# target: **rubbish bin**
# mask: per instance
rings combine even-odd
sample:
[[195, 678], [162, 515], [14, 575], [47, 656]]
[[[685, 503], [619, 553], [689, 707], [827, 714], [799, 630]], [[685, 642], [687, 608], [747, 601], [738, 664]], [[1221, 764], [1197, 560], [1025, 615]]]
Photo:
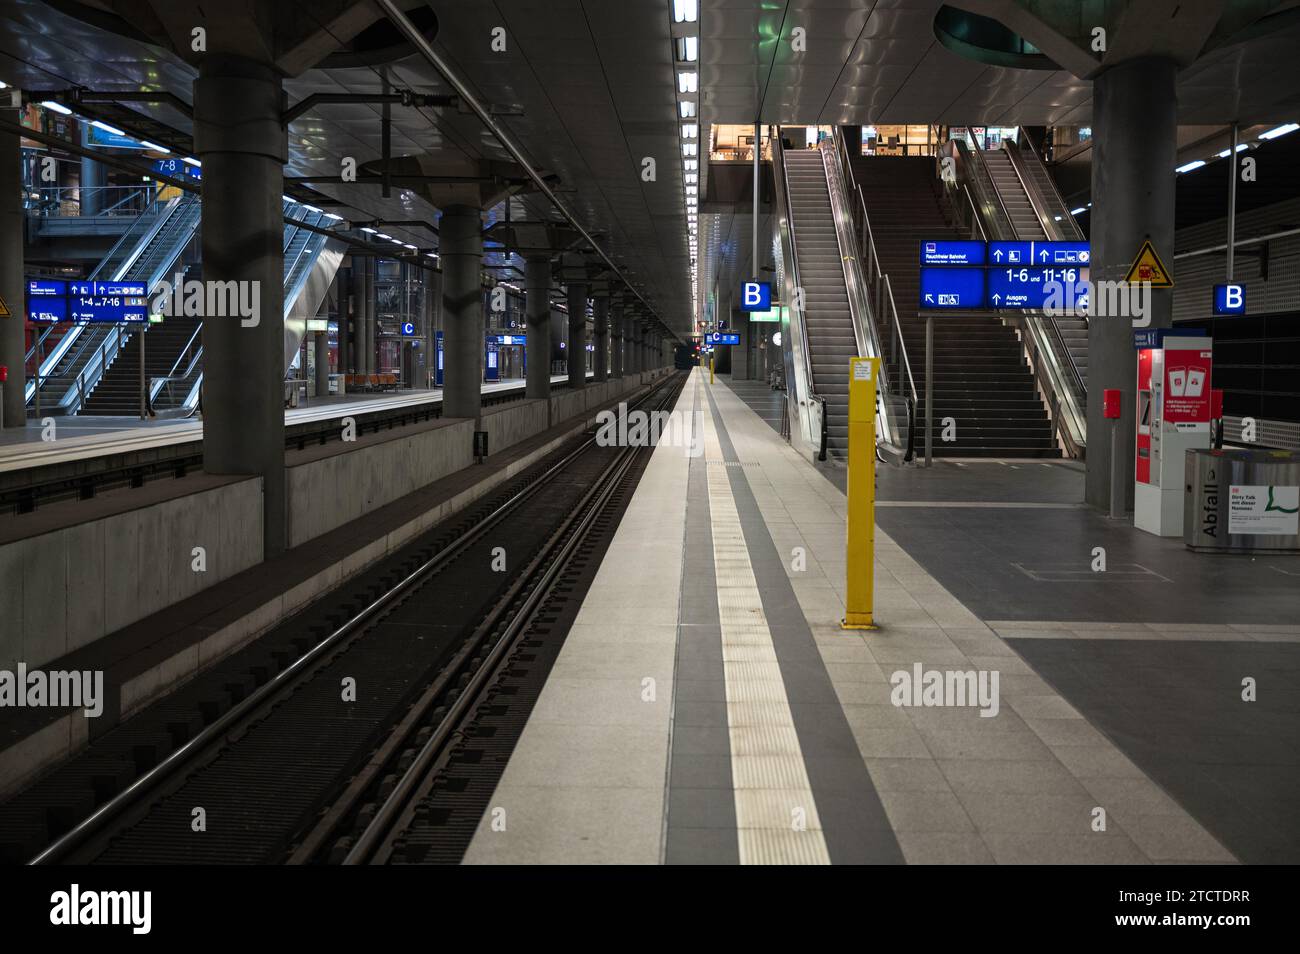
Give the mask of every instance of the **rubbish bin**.
[[1185, 456], [1184, 543], [1193, 551], [1247, 552], [1300, 551], [1300, 452], [1259, 449], [1188, 449]]

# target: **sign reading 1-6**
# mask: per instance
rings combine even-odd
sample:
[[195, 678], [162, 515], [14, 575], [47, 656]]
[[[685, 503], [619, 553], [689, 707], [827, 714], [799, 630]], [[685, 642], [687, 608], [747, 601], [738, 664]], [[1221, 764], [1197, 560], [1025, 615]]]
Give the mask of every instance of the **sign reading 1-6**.
[[750, 281], [743, 283], [742, 288], [741, 310], [747, 312], [764, 312], [770, 310], [771, 304], [771, 284], [766, 282]]

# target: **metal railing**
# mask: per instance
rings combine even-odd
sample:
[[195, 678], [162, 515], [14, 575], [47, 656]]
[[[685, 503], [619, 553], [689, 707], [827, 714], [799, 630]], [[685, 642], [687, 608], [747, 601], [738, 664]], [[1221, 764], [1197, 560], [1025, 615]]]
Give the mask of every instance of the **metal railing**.
[[777, 260], [782, 282], [782, 299], [785, 304], [781, 311], [783, 361], [785, 372], [787, 405], [791, 440], [796, 432], [811, 446], [817, 447], [819, 460], [825, 457], [825, 401], [814, 392], [810, 352], [803, 309], [802, 296], [797, 294], [798, 270], [797, 253], [793, 239], [793, 226], [789, 204], [783, 143], [779, 125], [772, 139], [772, 152], [775, 207], [777, 222]]
[[147, 211], [154, 199], [153, 186], [105, 186], [86, 188], [71, 186], [48, 186], [26, 192], [24, 207], [28, 213], [41, 218], [84, 218], [138, 216]]
[[[919, 398], [889, 277], [881, 266], [863, 190], [856, 181], [845, 137], [841, 133], [834, 138], [834, 147], [846, 181], [842, 183], [849, 203], [847, 214], [853, 237], [845, 242], [852, 247], [854, 280], [860, 279], [863, 296], [866, 302], [867, 324], [862, 329], [854, 328], [859, 335], [859, 350], [870, 345], [882, 359], [881, 379], [877, 390], [878, 403], [889, 432], [889, 439], [885, 441], [906, 463], [914, 459], [915, 421]], [[901, 435], [896, 407], [901, 403], [907, 432]], [[889, 335], [890, 343], [887, 361], [880, 337], [882, 333]], [[902, 373], [895, 375], [890, 368], [898, 368]], [[872, 341], [864, 340], [869, 333]]]

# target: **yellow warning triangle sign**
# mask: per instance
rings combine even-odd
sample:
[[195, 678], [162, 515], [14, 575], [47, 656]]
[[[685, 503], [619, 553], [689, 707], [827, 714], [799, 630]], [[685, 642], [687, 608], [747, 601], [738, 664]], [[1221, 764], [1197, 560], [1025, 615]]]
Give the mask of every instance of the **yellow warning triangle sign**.
[[12, 314], [2, 296], [0, 298], [0, 318], [12, 317]]
[[1138, 283], [1149, 282], [1152, 287], [1173, 287], [1174, 283], [1172, 276], [1158, 256], [1149, 240], [1145, 240], [1125, 279], [1129, 283]]

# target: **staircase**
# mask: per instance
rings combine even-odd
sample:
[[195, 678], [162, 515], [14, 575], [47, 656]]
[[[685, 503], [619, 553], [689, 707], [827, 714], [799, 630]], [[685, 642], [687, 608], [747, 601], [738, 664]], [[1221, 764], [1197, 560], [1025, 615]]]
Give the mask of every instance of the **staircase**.
[[[1060, 453], [1015, 332], [995, 315], [952, 316], [937, 312], [934, 322], [934, 455], [949, 457], [1060, 457]], [[905, 343], [921, 402], [918, 413], [918, 449], [924, 426], [925, 352], [925, 318], [919, 311], [919, 255], [921, 241], [967, 238], [951, 226], [942, 204], [931, 157], [853, 157], [853, 175], [863, 191], [881, 268], [889, 275]], [[955, 441], [942, 441], [943, 419], [951, 417], [956, 425]], [[880, 329], [887, 355], [890, 329]], [[890, 374], [902, 374], [901, 368], [891, 362]]]
[[140, 405], [139, 358], [141, 338], [145, 336], [145, 367], [147, 381], [166, 376], [172, 368], [178, 356], [200, 323], [198, 318], [170, 317], [162, 323], [150, 326], [147, 332], [136, 331], [100, 379], [81, 409], [80, 414], [106, 416], [132, 416], [138, 414]]
[[851, 359], [858, 351], [822, 156], [820, 150], [789, 150], [784, 153], [792, 231], [798, 264], [798, 281], [804, 292], [804, 315], [811, 360], [813, 392], [825, 400], [828, 456], [843, 460], [847, 455], [848, 373]]

